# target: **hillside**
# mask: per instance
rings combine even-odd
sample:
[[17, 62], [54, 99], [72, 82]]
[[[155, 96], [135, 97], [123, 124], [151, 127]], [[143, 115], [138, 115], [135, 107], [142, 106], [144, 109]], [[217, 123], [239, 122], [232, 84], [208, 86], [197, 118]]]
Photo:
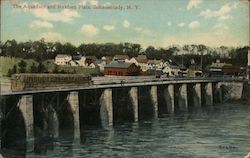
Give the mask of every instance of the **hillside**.
[[[18, 70], [18, 63], [22, 60], [24, 60], [27, 64], [26, 70], [29, 72], [32, 64], [34, 63], [37, 67], [38, 63], [38, 62], [32, 59], [27, 59], [29, 60], [19, 58], [11, 57], [0, 56], [0, 76], [1, 78], [5, 78], [7, 76], [8, 70], [13, 68], [14, 65], [16, 65]], [[60, 72], [71, 73], [84, 74], [89, 75], [93, 75], [99, 73], [99, 68], [95, 68], [93, 69], [89, 68], [85, 68], [78, 66], [79, 67], [65, 66], [57, 66], [58, 71]], [[53, 60], [47, 60], [43, 62], [43, 64], [48, 72], [53, 72], [55, 69], [56, 65], [55, 65]]]

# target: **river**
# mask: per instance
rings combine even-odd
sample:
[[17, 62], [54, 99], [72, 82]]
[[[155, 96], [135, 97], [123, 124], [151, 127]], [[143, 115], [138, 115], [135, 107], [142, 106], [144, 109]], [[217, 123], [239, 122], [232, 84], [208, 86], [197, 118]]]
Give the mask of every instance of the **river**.
[[88, 127], [81, 132], [82, 138], [72, 141], [68, 136], [54, 140], [44, 139], [36, 152], [30, 151], [23, 153], [10, 151], [4, 151], [5, 157], [13, 157], [15, 156], [31, 158], [57, 158], [62, 157], [75, 158], [79, 157], [95, 158], [99, 157], [142, 158], [224, 158], [243, 158], [250, 150], [250, 106], [237, 103], [228, 103], [224, 104], [218, 104], [211, 107], [203, 107], [199, 110], [170, 115], [162, 115], [157, 119], [139, 121], [139, 123], [117, 123], [112, 129], [105, 130], [100, 127]]

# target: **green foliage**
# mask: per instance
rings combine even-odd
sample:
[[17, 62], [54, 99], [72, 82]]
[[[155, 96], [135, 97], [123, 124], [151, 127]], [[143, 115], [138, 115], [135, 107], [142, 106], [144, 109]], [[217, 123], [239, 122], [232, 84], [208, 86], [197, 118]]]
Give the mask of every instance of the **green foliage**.
[[36, 73], [37, 72], [37, 68], [35, 63], [32, 63], [31, 67], [30, 68], [30, 72], [32, 73]]
[[152, 60], [155, 59], [159, 59], [157, 60], [161, 59], [165, 60], [172, 59], [173, 57], [174, 52], [175, 50], [168, 49], [158, 48], [160, 49], [155, 49], [153, 46], [149, 46], [145, 51], [147, 58]]
[[38, 65], [37, 70], [38, 73], [42, 73], [47, 72], [47, 70], [43, 63], [40, 62]]
[[26, 68], [27, 64], [24, 60], [22, 60], [18, 63], [19, 69], [20, 74], [21, 73], [25, 73], [26, 72]]
[[233, 54], [232, 55], [233, 59], [232, 63], [236, 65], [245, 66], [247, 66], [248, 59], [247, 55], [248, 57], [248, 51], [250, 48], [250, 47], [245, 47], [241, 48], [237, 48], [235, 53]]
[[50, 59], [54, 59], [57, 54], [68, 54], [73, 55], [77, 53], [88, 56], [97, 56], [95, 57], [100, 58], [103, 56], [113, 56], [117, 54], [126, 54], [130, 56], [131, 57], [137, 56], [140, 52], [141, 48], [140, 44], [124, 43], [115, 44], [113, 43], [98, 44], [94, 43], [88, 44], [82, 44], [78, 47], [75, 46], [70, 43], [50, 42], [45, 42], [44, 39], [40, 39], [42, 40], [32, 42], [32, 41], [25, 42], [21, 42], [19, 43], [14, 40], [8, 40], [4, 43], [1, 46], [2, 51], [1, 55], [6, 56], [23, 58], [24, 59], [34, 59], [38, 62], [41, 62]]
[[17, 73], [17, 66], [15, 65], [14, 64], [13, 68], [8, 70], [7, 75], [9, 77], [11, 77], [11, 75]]
[[[0, 56], [0, 76], [6, 76], [8, 72], [8, 70], [13, 68], [14, 65], [17, 65], [15, 66], [17, 71], [18, 70], [19, 70], [18, 63], [22, 60], [24, 60], [27, 64], [26, 70], [30, 70], [30, 68], [32, 65], [32, 63], [37, 63], [34, 60], [30, 59], [23, 59], [12, 57]], [[18, 71], [16, 72], [14, 73], [18, 73]]]
[[59, 71], [59, 69], [57, 65], [55, 65], [53, 71], [53, 73], [58, 73]]

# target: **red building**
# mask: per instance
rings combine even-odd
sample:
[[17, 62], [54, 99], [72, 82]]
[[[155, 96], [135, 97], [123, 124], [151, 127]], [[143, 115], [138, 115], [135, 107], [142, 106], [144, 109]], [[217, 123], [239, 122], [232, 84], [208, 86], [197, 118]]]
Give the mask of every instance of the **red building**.
[[133, 63], [129, 63], [113, 61], [114, 62], [112, 62], [104, 67], [104, 75], [122, 76], [128, 76], [139, 75], [140, 71], [140, 67], [137, 66]]

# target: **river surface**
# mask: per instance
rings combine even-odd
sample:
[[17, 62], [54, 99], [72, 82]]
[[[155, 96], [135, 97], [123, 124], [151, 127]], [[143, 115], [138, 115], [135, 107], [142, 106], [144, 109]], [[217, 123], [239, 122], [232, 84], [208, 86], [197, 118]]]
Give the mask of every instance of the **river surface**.
[[[49, 140], [44, 142], [40, 147], [44, 149], [39, 153], [35, 153], [32, 151], [26, 151], [24, 155], [29, 158], [56, 158], [63, 157], [74, 158], [78, 157], [95, 158], [99, 157], [142, 158], [239, 158], [243, 158], [250, 150], [250, 106], [237, 103], [228, 103], [223, 105], [219, 104], [212, 107], [201, 108], [201, 110], [171, 115], [162, 115], [157, 119], [140, 121], [139, 123], [118, 123], [111, 129], [105, 130], [100, 127], [92, 127], [86, 128], [81, 134], [83, 138], [72, 141], [66, 136], [53, 141]], [[8, 151], [4, 153], [11, 157], [17, 156], [21, 153], [15, 153]]]

